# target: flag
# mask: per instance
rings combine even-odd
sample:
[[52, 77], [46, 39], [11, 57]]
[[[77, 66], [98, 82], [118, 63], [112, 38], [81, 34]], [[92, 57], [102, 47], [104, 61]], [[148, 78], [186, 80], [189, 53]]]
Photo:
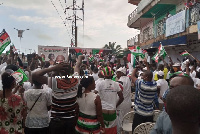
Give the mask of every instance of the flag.
[[90, 62], [94, 61], [94, 59], [93, 55], [91, 55], [90, 54], [89, 59]]
[[137, 57], [133, 56], [133, 68], [137, 67], [136, 66], [136, 58]]
[[158, 63], [159, 61], [160, 63], [159, 59], [162, 55], [163, 59], [165, 58], [167, 54], [163, 46], [162, 45], [161, 43], [160, 45], [157, 52], [156, 53], [152, 58], [154, 61]]
[[144, 49], [142, 49], [143, 54], [147, 53], [148, 52]]
[[4, 28], [3, 30], [0, 34], [0, 54], [2, 54], [2, 53], [5, 49], [11, 42], [10, 38], [6, 31], [5, 30]]
[[17, 51], [17, 50], [14, 45], [13, 43], [12, 45], [11, 45], [13, 49], [12, 48], [13, 52]]
[[145, 56], [142, 50], [139, 46], [131, 46], [133, 47], [129, 47], [130, 52], [131, 50], [132, 55], [136, 56], [134, 57], [140, 56], [143, 60], [145, 57]]
[[[13, 43], [12, 45], [11, 45], [13, 49], [12, 48], [13, 52], [17, 51], [17, 50], [14, 45]], [[8, 50], [7, 52], [6, 50], [6, 55], [10, 54], [10, 50]]]
[[92, 54], [95, 54], [93, 55], [97, 54], [101, 55], [101, 54], [103, 51], [103, 49], [93, 49], [92, 52]]
[[181, 52], [180, 53], [181, 56], [185, 56], [189, 55], [189, 53], [185, 51]]
[[136, 56], [132, 54], [131, 55], [131, 64], [134, 69], [136, 65]]
[[99, 62], [103, 62], [104, 60], [104, 59], [100, 57], [100, 58]]
[[15, 78], [18, 83], [22, 84], [29, 79], [28, 78], [27, 76], [21, 68], [20, 67], [17, 71], [12, 74], [11, 75]]

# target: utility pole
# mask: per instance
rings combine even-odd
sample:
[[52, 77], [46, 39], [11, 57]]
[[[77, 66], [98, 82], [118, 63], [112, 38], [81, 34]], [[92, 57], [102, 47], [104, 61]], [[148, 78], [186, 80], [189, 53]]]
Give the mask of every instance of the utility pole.
[[[69, 6], [65, 8], [65, 12], [64, 12], [66, 16], [66, 10], [70, 10], [69, 9], [73, 10], [73, 15], [66, 18], [68, 20], [72, 20], [72, 36], [71, 43], [71, 47], [77, 47], [77, 32], [78, 34], [77, 29], [78, 29], [77, 24], [77, 20], [82, 20], [84, 23], [84, 0], [82, 0], [82, 7], [80, 7], [77, 5], [76, 4], [76, 0], [73, 0], [73, 5]], [[82, 9], [83, 14], [83, 18], [80, 18], [80, 17], [76, 15], [76, 11], [79, 10], [81, 11]], [[66, 0], [65, 1], [65, 2], [67, 6]]]

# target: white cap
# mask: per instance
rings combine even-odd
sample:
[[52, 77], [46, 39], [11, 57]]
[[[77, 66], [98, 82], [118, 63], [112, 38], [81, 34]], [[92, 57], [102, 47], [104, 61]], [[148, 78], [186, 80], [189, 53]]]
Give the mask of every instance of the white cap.
[[137, 75], [142, 76], [140, 75], [144, 72], [142, 71], [137, 71], [140, 73]]
[[117, 72], [121, 72], [125, 74], [126, 76], [126, 68], [124, 67], [122, 68], [121, 66], [117, 71]]
[[162, 76], [164, 76], [164, 72], [162, 71], [158, 71], [157, 75]]
[[147, 67], [144, 67], [143, 70], [146, 71], [147, 71]]
[[174, 67], [178, 67], [181, 66], [180, 63], [176, 63], [172, 66]]
[[196, 70], [198, 72], [200, 72], [200, 67], [197, 67]]

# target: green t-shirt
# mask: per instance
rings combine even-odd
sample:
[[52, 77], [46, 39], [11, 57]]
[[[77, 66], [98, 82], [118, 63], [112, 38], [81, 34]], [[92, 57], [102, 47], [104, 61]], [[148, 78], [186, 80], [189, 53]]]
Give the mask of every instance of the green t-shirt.
[[77, 53], [77, 57], [80, 55], [82, 55], [82, 53]]

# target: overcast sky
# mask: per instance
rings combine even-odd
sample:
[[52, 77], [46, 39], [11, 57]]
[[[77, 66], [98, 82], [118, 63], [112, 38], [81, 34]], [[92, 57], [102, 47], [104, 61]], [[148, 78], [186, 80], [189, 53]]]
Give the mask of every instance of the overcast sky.
[[[48, 0], [0, 0], [0, 3], [4, 3], [0, 7], [0, 32], [3, 28], [7, 31], [11, 38], [12, 43], [14, 43], [16, 48], [19, 49], [21, 43], [21, 48], [23, 52], [30, 53], [30, 49], [37, 52], [38, 48], [37, 49], [37, 45], [60, 46], [70, 47], [71, 39], [71, 21], [66, 21], [66, 27], [62, 20], [72, 15], [72, 11], [67, 10], [66, 16], [64, 13], [63, 8], [71, 5], [73, 0], [67, 0], [67, 4], [64, 0]], [[115, 42], [120, 45], [124, 48], [127, 46], [127, 40], [133, 37], [138, 33], [137, 30], [132, 29], [127, 27], [128, 16], [136, 7], [136, 6], [129, 4], [127, 0], [85, 0], [85, 14], [84, 29], [83, 26], [83, 21], [77, 21], [78, 31], [78, 47], [93, 48], [101, 48], [109, 42]], [[25, 30], [26, 28], [31, 30], [23, 32], [23, 37], [21, 41], [17, 36], [17, 32], [14, 28]], [[82, 0], [77, 0], [77, 5], [81, 7], [82, 5]], [[77, 11], [77, 15], [82, 19], [82, 11]], [[56, 9], [54, 7], [51, 2], [55, 5]], [[62, 19], [59, 17], [58, 13], [59, 13]], [[56, 8], [58, 11], [57, 14]]]

